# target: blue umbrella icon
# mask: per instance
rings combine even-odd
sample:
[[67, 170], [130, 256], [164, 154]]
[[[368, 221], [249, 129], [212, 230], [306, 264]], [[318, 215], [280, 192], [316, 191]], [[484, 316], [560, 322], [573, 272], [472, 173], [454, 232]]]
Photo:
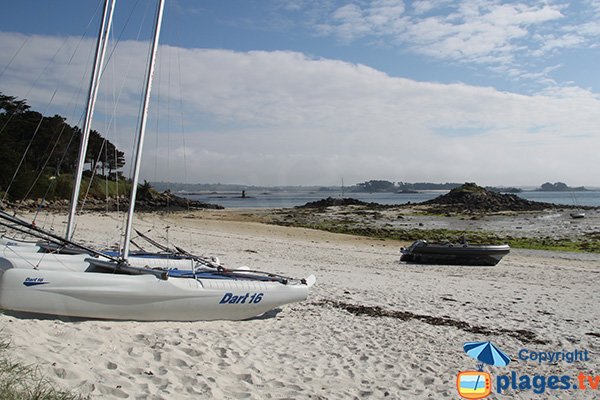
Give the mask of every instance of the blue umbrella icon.
[[478, 367], [479, 371], [483, 370], [483, 365], [487, 364], [495, 366], [507, 366], [510, 362], [510, 358], [497, 347], [489, 341], [483, 342], [466, 342], [463, 347], [465, 352], [471, 357], [479, 361]]

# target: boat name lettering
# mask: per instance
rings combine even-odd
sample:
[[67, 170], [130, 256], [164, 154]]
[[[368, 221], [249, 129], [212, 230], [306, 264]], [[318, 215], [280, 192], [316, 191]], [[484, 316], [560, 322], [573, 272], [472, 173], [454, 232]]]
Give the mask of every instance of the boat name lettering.
[[31, 286], [40, 285], [48, 283], [43, 280], [45, 279], [41, 277], [37, 277], [33, 278], [27, 277], [23, 283], [26, 286]]
[[255, 303], [259, 303], [262, 299], [264, 293], [252, 293], [254, 294], [247, 293], [243, 295], [235, 295], [229, 292], [224, 295], [219, 304], [243, 304], [247, 303], [250, 304]]

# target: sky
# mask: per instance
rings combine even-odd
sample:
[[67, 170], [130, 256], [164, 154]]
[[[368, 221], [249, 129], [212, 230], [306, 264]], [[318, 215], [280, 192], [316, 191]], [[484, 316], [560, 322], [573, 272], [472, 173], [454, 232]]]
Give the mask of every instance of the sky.
[[[265, 185], [349, 185], [373, 179], [409, 182], [476, 182], [482, 185], [538, 186], [547, 181], [561, 181], [573, 186], [599, 186], [600, 112], [600, 0], [492, 1], [477, 0], [365, 1], [331, 0], [167, 0], [142, 165], [142, 180], [194, 183], [229, 183]], [[65, 115], [69, 123], [81, 126], [102, 1], [63, 0], [43, 1], [23, 0], [4, 4], [0, 19], [0, 92], [26, 100], [39, 113]], [[93, 127], [129, 155], [136, 130], [151, 26], [155, 6], [152, 1], [118, 0]]]

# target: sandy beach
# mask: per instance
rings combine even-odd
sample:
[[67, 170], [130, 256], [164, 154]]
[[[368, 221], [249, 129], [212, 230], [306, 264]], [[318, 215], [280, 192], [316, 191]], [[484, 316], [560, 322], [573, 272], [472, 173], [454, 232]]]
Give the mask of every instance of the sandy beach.
[[[259, 399], [457, 399], [456, 376], [461, 371], [476, 369], [476, 361], [463, 353], [464, 342], [491, 340], [513, 359], [508, 367], [484, 367], [493, 376], [491, 398], [593, 399], [600, 395], [600, 390], [555, 390], [545, 387], [543, 393], [509, 388], [499, 395], [495, 377], [501, 375], [532, 376], [568, 375], [576, 383], [579, 372], [600, 376], [600, 296], [597, 287], [600, 276], [600, 254], [539, 251], [515, 249], [494, 267], [430, 266], [405, 264], [399, 262], [399, 248], [407, 243], [264, 224], [228, 211], [200, 211], [192, 213], [138, 215], [137, 227], [158, 239], [171, 241], [198, 254], [218, 256], [225, 266], [245, 266], [300, 277], [314, 273], [318, 280], [307, 301], [288, 305], [255, 319], [244, 321], [184, 322], [123, 322], [31, 316], [8, 313], [0, 314], [0, 328], [4, 337], [11, 340], [11, 357], [25, 363], [38, 365], [41, 372], [56, 384], [93, 398], [166, 399], [240, 398]], [[79, 218], [76, 236], [85, 243], [103, 246], [116, 243], [115, 232], [122, 219], [116, 214], [87, 214]], [[526, 349], [533, 352], [558, 352], [587, 351], [587, 361], [542, 363], [517, 357]], [[61, 217], [51, 216], [37, 223], [62, 229]], [[548, 225], [542, 218], [523, 220], [521, 225], [536, 232], [530, 224]]]

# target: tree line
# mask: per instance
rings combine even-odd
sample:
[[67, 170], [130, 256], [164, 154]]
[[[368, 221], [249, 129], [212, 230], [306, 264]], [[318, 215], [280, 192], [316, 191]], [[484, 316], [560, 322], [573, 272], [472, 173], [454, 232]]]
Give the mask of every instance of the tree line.
[[[27, 198], [38, 198], [53, 199], [70, 197], [73, 178], [76, 169], [77, 159], [81, 137], [81, 128], [69, 125], [64, 117], [57, 115], [49, 117], [31, 109], [26, 101], [0, 92], [0, 199], [5, 196], [9, 200], [19, 200]], [[85, 161], [87, 169], [84, 174], [89, 178], [92, 173], [113, 181], [123, 178], [120, 170], [125, 164], [124, 152], [117, 149], [115, 145], [106, 139], [97, 131], [91, 130]]]
[[365, 182], [359, 183], [351, 187], [349, 191], [364, 192], [368, 192], [372, 193], [377, 192], [394, 192], [405, 191], [428, 190], [450, 190], [462, 185], [458, 183], [439, 183], [419, 182], [415, 183], [399, 182], [392, 182], [385, 180], [371, 180]]
[[[450, 190], [462, 185], [458, 183], [439, 183], [419, 182], [415, 183], [399, 182], [392, 182], [385, 180], [372, 180], [363, 182], [350, 187], [350, 191], [375, 193], [376, 192], [406, 192], [422, 190]], [[536, 191], [583, 191], [588, 190], [584, 187], [571, 187], [562, 182], [553, 183], [547, 182], [540, 186]], [[522, 189], [514, 187], [494, 187], [486, 186], [485, 189], [496, 192], [509, 193], [517, 193], [522, 192]]]

